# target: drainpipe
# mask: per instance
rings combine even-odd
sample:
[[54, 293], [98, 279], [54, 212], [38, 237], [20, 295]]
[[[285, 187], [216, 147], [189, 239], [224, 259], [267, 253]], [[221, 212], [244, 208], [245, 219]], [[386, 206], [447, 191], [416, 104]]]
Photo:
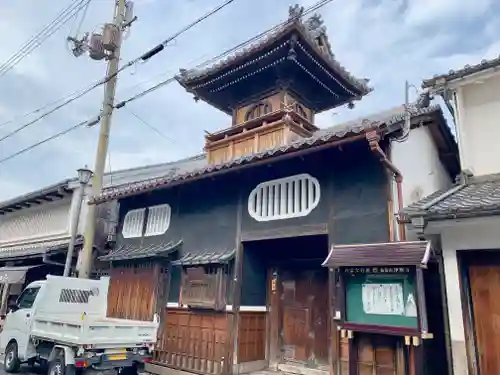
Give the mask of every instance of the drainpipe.
[[[379, 144], [380, 139], [380, 135], [375, 131], [371, 131], [366, 133], [366, 139], [368, 140], [371, 151], [375, 153], [379, 159], [382, 164], [393, 174], [396, 184], [396, 190], [398, 205], [398, 213], [403, 209], [403, 202], [402, 185], [403, 177], [401, 172], [389, 159], [386, 154], [382, 149]], [[403, 223], [398, 220], [399, 241], [406, 241], [406, 236], [404, 223]]]

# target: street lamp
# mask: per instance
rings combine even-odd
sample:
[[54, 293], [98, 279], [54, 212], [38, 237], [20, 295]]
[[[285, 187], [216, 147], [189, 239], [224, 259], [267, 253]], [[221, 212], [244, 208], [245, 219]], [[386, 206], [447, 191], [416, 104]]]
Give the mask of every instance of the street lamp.
[[77, 170], [78, 174], [78, 177], [80, 184], [84, 186], [88, 184], [90, 180], [93, 175], [93, 172], [85, 166], [84, 168], [81, 168]]
[[79, 187], [78, 190], [78, 195], [75, 208], [72, 212], [71, 225], [71, 235], [67, 253], [64, 271], [63, 276], [69, 276], [74, 250], [78, 227], [81, 210], [85, 189], [89, 182], [93, 174], [94, 173], [85, 166], [85, 167], [77, 170], [78, 174]]

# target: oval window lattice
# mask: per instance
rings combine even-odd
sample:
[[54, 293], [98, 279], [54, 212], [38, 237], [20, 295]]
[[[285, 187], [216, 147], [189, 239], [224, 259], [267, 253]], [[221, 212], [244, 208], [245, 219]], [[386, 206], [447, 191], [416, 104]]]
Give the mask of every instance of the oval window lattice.
[[250, 216], [258, 221], [267, 221], [287, 219], [307, 216], [319, 204], [320, 198], [320, 185], [317, 179], [308, 174], [301, 174], [283, 178], [264, 182], [259, 184], [251, 191], [248, 201], [248, 211]]

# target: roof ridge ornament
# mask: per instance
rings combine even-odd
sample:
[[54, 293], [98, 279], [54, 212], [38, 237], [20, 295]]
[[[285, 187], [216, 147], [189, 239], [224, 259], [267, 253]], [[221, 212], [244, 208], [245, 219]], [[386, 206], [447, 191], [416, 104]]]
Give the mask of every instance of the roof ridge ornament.
[[326, 35], [326, 26], [324, 26], [324, 22], [321, 15], [317, 13], [315, 13], [307, 19], [304, 23], [304, 24], [309, 32], [311, 33], [313, 37], [319, 37], [323, 35]]
[[303, 15], [304, 13], [304, 7], [299, 5], [300, 4], [297, 4], [289, 6], [289, 15], [288, 20], [291, 21], [300, 19]]

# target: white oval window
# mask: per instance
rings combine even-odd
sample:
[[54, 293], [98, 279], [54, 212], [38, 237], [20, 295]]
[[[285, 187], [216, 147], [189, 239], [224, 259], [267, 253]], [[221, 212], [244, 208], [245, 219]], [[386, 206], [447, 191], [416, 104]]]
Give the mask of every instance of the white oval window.
[[308, 174], [301, 174], [283, 178], [264, 182], [259, 184], [251, 191], [248, 201], [248, 211], [251, 217], [258, 221], [267, 221], [294, 218], [306, 216], [319, 204], [320, 196], [320, 185], [317, 179]]

